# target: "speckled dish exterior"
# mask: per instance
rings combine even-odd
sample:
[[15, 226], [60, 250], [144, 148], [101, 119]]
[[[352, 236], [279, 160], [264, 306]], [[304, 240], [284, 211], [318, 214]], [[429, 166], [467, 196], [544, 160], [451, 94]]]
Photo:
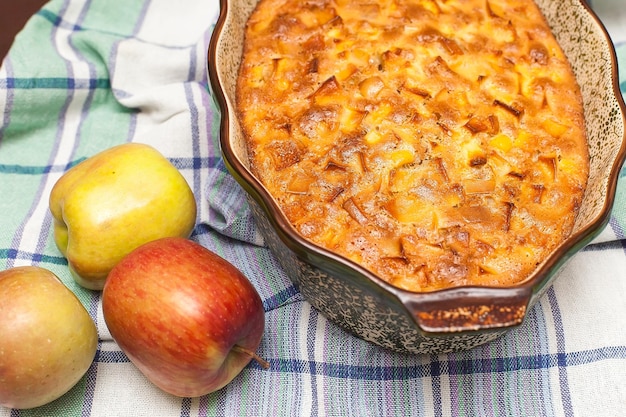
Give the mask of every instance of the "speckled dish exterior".
[[306, 241], [293, 229], [273, 199], [249, 170], [245, 143], [235, 112], [235, 86], [242, 52], [245, 24], [257, 0], [220, 0], [221, 12], [211, 39], [208, 55], [208, 71], [214, 98], [221, 111], [220, 143], [223, 157], [230, 172], [248, 194], [250, 206], [269, 247], [307, 300], [336, 324], [361, 338], [395, 351], [418, 354], [443, 353], [468, 349], [493, 340], [523, 322], [526, 313], [540, 298], [551, 283], [561, 275], [562, 267], [573, 255], [598, 235], [607, 224], [614, 199], [619, 172], [626, 156], [625, 114], [626, 110], [618, 85], [615, 51], [605, 29], [583, 0], [536, 0], [570, 62], [582, 89], [590, 156], [590, 175], [587, 189], [572, 235], [522, 284], [507, 288], [462, 287], [427, 293], [416, 293], [397, 289], [356, 264]]

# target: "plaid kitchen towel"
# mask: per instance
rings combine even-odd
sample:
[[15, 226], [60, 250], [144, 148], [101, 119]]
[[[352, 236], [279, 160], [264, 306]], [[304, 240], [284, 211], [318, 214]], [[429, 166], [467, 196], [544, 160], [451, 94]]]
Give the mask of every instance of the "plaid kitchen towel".
[[[84, 378], [66, 395], [47, 405], [31, 410], [0, 409], [0, 417], [33, 416], [150, 416], [622, 416], [626, 406], [626, 182], [620, 181], [613, 217], [604, 233], [568, 263], [562, 276], [528, 314], [524, 324], [495, 341], [466, 352], [418, 356], [393, 353], [349, 335], [322, 316], [305, 301], [264, 245], [249, 215], [242, 191], [226, 171], [216, 148], [219, 118], [208, 90], [205, 57], [211, 30], [218, 11], [217, 0], [107, 0], [52, 0], [29, 20], [0, 68], [0, 214], [0, 268], [35, 264], [52, 270], [77, 294], [97, 324], [100, 338], [96, 358]], [[114, 343], [103, 321], [99, 293], [78, 287], [69, 275], [66, 262], [54, 245], [47, 197], [55, 181], [70, 167], [97, 152], [126, 141], [150, 143], [161, 151], [181, 170], [192, 187], [198, 200], [198, 223], [192, 238], [233, 263], [253, 282], [262, 297], [266, 314], [266, 327], [259, 353], [271, 363], [267, 371], [252, 363], [223, 390], [198, 398], [178, 398], [164, 393], [147, 381]], [[622, 91], [626, 91], [626, 5], [623, 0], [594, 0], [593, 4], [612, 34], [620, 60]]]

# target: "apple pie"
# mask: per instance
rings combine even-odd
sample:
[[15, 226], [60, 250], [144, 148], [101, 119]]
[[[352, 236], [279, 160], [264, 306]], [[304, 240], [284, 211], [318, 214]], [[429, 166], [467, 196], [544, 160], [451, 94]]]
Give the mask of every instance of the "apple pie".
[[587, 182], [589, 161], [581, 96], [572, 68], [533, 0], [260, 0], [247, 24], [243, 55], [237, 81], [237, 109], [246, 142], [251, 171], [260, 179], [299, 234], [311, 242], [352, 260], [395, 286], [414, 291], [429, 291], [461, 285], [509, 286], [523, 281], [571, 232]]

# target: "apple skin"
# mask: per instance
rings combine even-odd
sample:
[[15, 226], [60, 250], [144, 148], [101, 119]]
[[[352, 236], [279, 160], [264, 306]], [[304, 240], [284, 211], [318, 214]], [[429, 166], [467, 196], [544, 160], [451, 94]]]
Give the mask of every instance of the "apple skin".
[[164, 238], [144, 245], [134, 250], [115, 266], [106, 281], [102, 296], [104, 318], [112, 337], [131, 361], [151, 382], [164, 391], [180, 397], [195, 397], [204, 395], [222, 388], [238, 375], [254, 356], [263, 367], [270, 366], [255, 354], [264, 332], [265, 318], [262, 302], [255, 288], [241, 272], [230, 263], [204, 247], [190, 240], [181, 238]]
[[91, 290], [101, 290], [109, 272], [120, 259], [141, 244], [164, 237], [188, 237], [192, 232], [196, 218], [196, 204], [193, 193], [182, 174], [161, 154], [151, 146], [137, 143], [126, 143], [108, 149], [91, 157], [70, 169], [56, 182], [50, 194], [49, 205], [54, 221], [55, 244], [66, 258], [73, 277], [78, 284]]
[[67, 288], [51, 271], [39, 267], [25, 266], [12, 268], [0, 272], [0, 345], [0, 405], [10, 408], [26, 409], [44, 405], [60, 397], [72, 388], [82, 377], [91, 365], [97, 348], [98, 338], [96, 326], [84, 307], [72, 291]]

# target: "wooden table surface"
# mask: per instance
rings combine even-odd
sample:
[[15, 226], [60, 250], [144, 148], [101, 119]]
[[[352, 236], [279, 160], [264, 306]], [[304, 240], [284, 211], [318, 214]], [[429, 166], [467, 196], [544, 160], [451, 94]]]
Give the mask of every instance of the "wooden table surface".
[[4, 58], [13, 42], [15, 36], [24, 26], [27, 20], [47, 2], [43, 0], [2, 0], [0, 7], [0, 59]]

